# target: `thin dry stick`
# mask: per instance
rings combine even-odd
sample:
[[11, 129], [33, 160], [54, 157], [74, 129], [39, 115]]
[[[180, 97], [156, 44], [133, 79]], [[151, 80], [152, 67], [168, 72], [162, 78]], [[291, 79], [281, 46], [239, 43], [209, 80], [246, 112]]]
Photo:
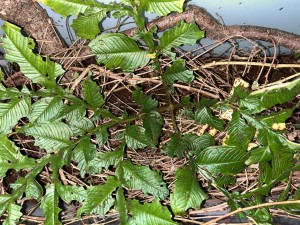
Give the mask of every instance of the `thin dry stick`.
[[201, 224], [203, 225], [211, 225], [221, 220], [236, 214], [242, 212], [253, 209], [261, 208], [266, 207], [282, 205], [293, 204], [300, 204], [300, 200], [289, 200], [291, 201], [277, 202], [265, 203], [253, 206], [242, 208], [240, 208], [236, 210], [219, 217], [208, 222], [204, 223]]
[[[236, 65], [253, 66], [262, 66], [271, 67], [275, 69], [282, 68], [300, 68], [300, 64], [277, 64], [269, 63], [251, 62], [242, 62], [238, 61], [222, 62], [218, 62], [214, 61], [212, 62], [201, 66], [202, 70], [204, 68], [208, 68], [221, 65]], [[199, 70], [199, 68], [196, 68], [192, 70]]]

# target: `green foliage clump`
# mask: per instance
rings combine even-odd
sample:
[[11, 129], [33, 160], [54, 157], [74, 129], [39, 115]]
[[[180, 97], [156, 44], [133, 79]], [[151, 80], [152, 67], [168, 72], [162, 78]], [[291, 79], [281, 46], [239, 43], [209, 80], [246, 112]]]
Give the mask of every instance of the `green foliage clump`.
[[[83, 95], [77, 96], [70, 90], [58, 85], [58, 80], [65, 72], [59, 64], [33, 53], [34, 41], [22, 35], [19, 28], [7, 22], [3, 26], [6, 36], [3, 41], [7, 60], [18, 64], [23, 74], [40, 86], [37, 90], [10, 88], [0, 85], [0, 178], [4, 178], [9, 170], [28, 171], [11, 184], [12, 193], [0, 195], [0, 214], [8, 213], [4, 224], [17, 224], [22, 215], [18, 200], [24, 197], [40, 201], [47, 225], [61, 225], [59, 200], [69, 203], [75, 201], [82, 204], [77, 213], [78, 217], [91, 214], [103, 216], [113, 207], [119, 214], [120, 224], [177, 224], [175, 215], [185, 215], [190, 208], [199, 209], [208, 196], [197, 177], [200, 173], [209, 183], [225, 195], [232, 209], [260, 204], [273, 187], [290, 176], [291, 171], [299, 170], [299, 162], [295, 157], [300, 149], [300, 145], [288, 141], [281, 133], [271, 127], [276, 123], [283, 123], [292, 115], [294, 108], [270, 114], [266, 111], [275, 105], [288, 102], [300, 92], [300, 78], [284, 84], [253, 91], [239, 85], [235, 88], [231, 98], [224, 100], [213, 100], [203, 99], [199, 102], [193, 102], [184, 98], [181, 103], [173, 103], [171, 96], [172, 83], [178, 82], [191, 83], [195, 78], [192, 71], [187, 68], [185, 60], [177, 58], [172, 49], [184, 44], [193, 44], [205, 35], [194, 23], [179, 22], [175, 27], [164, 32], [158, 40], [152, 38], [157, 32], [155, 27], [147, 29], [142, 16], [145, 11], [164, 16], [173, 11], [179, 12], [183, 11], [183, 0], [157, 1], [140, 1], [124, 0], [119, 3], [103, 4], [92, 1], [70, 0], [41, 0], [63, 16], [79, 15], [72, 25], [77, 35], [83, 38], [92, 39], [89, 45], [99, 64], [104, 65], [110, 70], [118, 69], [129, 73], [140, 67], [144, 67], [151, 62], [167, 92], [168, 102], [166, 106], [160, 107], [160, 102], [137, 87], [132, 93], [132, 100], [141, 106], [137, 115], [129, 116], [125, 113], [121, 116], [116, 116], [107, 109], [105, 99], [98, 84], [88, 75], [81, 83]], [[157, 149], [160, 145], [162, 153], [173, 157], [186, 158], [188, 162], [175, 172], [176, 181], [171, 193], [160, 172], [144, 165], [138, 165], [127, 156], [127, 149], [138, 151], [145, 148]], [[223, 145], [218, 145], [211, 134], [205, 133], [200, 136], [192, 133], [184, 134], [180, 131], [174, 118], [180, 107], [188, 111], [190, 116], [197, 124], [206, 124], [220, 131], [226, 132], [227, 137]], [[59, 174], [59, 170], [75, 161], [82, 178], [90, 174], [98, 174], [103, 170], [111, 170], [103, 183], [85, 187], [62, 184]], [[234, 175], [253, 164], [257, 164], [259, 168], [259, 181], [256, 188], [240, 193], [230, 193], [226, 188], [226, 182], [234, 180]], [[98, 24], [110, 11], [115, 18], [132, 17], [138, 29], [134, 38], [118, 33], [109, 33], [101, 34]], [[19, 146], [9, 137], [13, 135], [25, 135], [33, 138], [35, 146], [41, 149], [43, 153], [39, 158], [23, 155]], [[259, 224], [267, 224], [271, 222], [269, 207], [245, 211], [240, 215], [250, 217]], [[116, 140], [119, 146], [106, 152], [97, 151], [110, 140], [109, 128], [120, 124], [124, 124], [124, 131]], [[160, 142], [166, 114], [171, 117], [174, 133], [170, 134], [170, 140], [164, 144]], [[126, 195], [127, 190], [140, 190], [145, 195], [153, 196], [153, 201], [143, 204], [136, 199], [131, 199]], [[46, 167], [50, 168], [51, 175], [46, 186], [42, 187], [37, 177]], [[231, 121], [227, 122], [214, 113], [221, 107], [231, 111]], [[170, 58], [172, 62], [169, 67], [163, 68], [160, 62], [161, 58]], [[291, 212], [299, 207], [288, 203], [284, 208]], [[249, 150], [248, 145], [255, 141], [257, 146]], [[286, 200], [286, 196], [282, 195], [277, 201]], [[169, 203], [168, 208], [163, 202]]]

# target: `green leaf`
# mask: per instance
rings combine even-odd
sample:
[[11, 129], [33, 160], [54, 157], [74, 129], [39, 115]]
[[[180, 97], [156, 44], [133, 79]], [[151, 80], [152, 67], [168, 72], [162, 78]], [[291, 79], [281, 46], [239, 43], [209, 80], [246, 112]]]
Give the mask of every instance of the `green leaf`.
[[272, 180], [272, 169], [269, 163], [267, 162], [262, 162], [260, 163], [259, 164], [259, 169], [260, 173], [259, 174], [259, 178], [258, 182], [259, 186], [263, 186], [263, 184], [270, 184]]
[[1, 83], [0, 86], [0, 100], [7, 100], [15, 98], [19, 98], [22, 94], [18, 89], [13, 87], [14, 88], [5, 88]]
[[118, 149], [113, 151], [107, 152], [98, 152], [95, 158], [89, 162], [88, 163], [88, 171], [91, 173], [98, 174], [102, 168], [108, 169], [111, 166], [115, 166], [122, 160], [124, 152], [123, 153], [123, 149]]
[[43, 190], [42, 186], [35, 180], [33, 178], [32, 180], [28, 180], [27, 183], [25, 191], [26, 197], [26, 198], [30, 199], [31, 198], [38, 200], [40, 200], [42, 198]]
[[262, 122], [271, 128], [274, 123], [284, 123], [288, 118], [292, 116], [293, 112], [295, 109], [296, 108], [292, 108], [290, 109], [285, 109], [281, 110], [278, 112], [274, 112], [268, 115], [256, 117], [256, 119]]
[[142, 106], [142, 112], [146, 112], [148, 113], [152, 111], [158, 107], [158, 101], [154, 99], [150, 96], [145, 94], [142, 92], [141, 93], [141, 88], [135, 88], [137, 89], [132, 92], [132, 100], [136, 102]]
[[97, 37], [97, 38], [90, 42], [89, 47], [92, 49], [92, 53], [96, 55], [97, 61], [99, 64], [102, 63], [109, 69], [114, 69], [119, 67], [126, 72], [131, 72], [138, 67], [142, 67], [146, 66], [150, 59], [147, 52], [140, 49], [134, 40], [122, 34], [118, 34], [106, 33], [108, 34], [103, 34]]
[[98, 6], [98, 4], [93, 0], [83, 0], [85, 1], [79, 0], [40, 0], [42, 3], [48, 6], [56, 12], [64, 16], [74, 15], [76, 16], [81, 13], [84, 13], [87, 9]]
[[69, 204], [71, 204], [72, 201], [82, 202], [86, 199], [87, 195], [87, 191], [82, 187], [81, 186], [67, 185], [63, 185], [60, 183], [58, 184], [57, 185], [57, 191], [61, 199], [65, 202]]
[[149, 113], [147, 113], [142, 115], [143, 126], [145, 129], [145, 134], [148, 138], [148, 141], [149, 139], [152, 147], [157, 146], [159, 141], [158, 140], [162, 130], [162, 126], [164, 122], [162, 117], [159, 112], [153, 111]]
[[214, 146], [206, 148], [202, 151], [196, 159], [196, 164], [200, 167], [211, 172], [213, 174], [225, 174], [229, 175], [238, 173], [239, 172], [244, 168], [245, 168], [245, 164], [244, 163], [247, 158], [247, 156], [246, 152], [238, 147], [232, 146]]
[[25, 97], [26, 98], [19, 98], [13, 99], [7, 103], [0, 103], [0, 133], [5, 134], [10, 133], [11, 129], [15, 126], [22, 117], [26, 117], [29, 113], [30, 108], [31, 104], [30, 99]]
[[126, 161], [122, 163], [124, 172], [124, 177], [128, 186], [132, 189], [141, 190], [146, 194], [151, 194], [161, 199], [165, 199], [168, 196], [169, 192], [160, 174], [156, 171], [151, 170], [148, 166], [138, 166], [133, 164], [129, 161]]
[[194, 79], [193, 71], [189, 70], [186, 69], [184, 60], [177, 60], [173, 62], [172, 66], [167, 68], [166, 70], [162, 75], [162, 77], [163, 81], [170, 85], [171, 85], [176, 81], [178, 81], [186, 83], [191, 83]]
[[6, 176], [6, 174], [9, 169], [13, 169], [17, 171], [24, 169], [32, 169], [33, 165], [35, 164], [35, 160], [33, 158], [29, 158], [24, 156], [17, 162], [9, 162], [3, 161], [0, 157], [0, 164], [1, 162], [0, 171], [0, 179]]
[[100, 33], [99, 25], [98, 25], [101, 20], [106, 17], [107, 11], [105, 8], [93, 8], [90, 10], [86, 10], [84, 14], [85, 15], [81, 15], [76, 19], [74, 20], [71, 26], [74, 30], [76, 35], [83, 38], [89, 39], [93, 39], [97, 36], [96, 35]]
[[254, 113], [258, 113], [264, 110], [272, 107], [278, 104], [281, 104], [289, 101], [299, 94], [300, 88], [300, 79], [296, 79], [296, 80], [289, 82], [268, 87], [252, 92], [248, 97], [242, 100], [240, 100], [239, 104], [238, 104], [240, 108], [245, 108], [248, 112], [252, 114]]
[[75, 148], [73, 152], [74, 156], [74, 161], [75, 159], [78, 163], [77, 167], [79, 168], [80, 172], [80, 176], [83, 177], [85, 176], [86, 171], [88, 163], [95, 158], [97, 150], [95, 145], [91, 143], [90, 139], [91, 138], [87, 137], [83, 139], [82, 139]]
[[23, 132], [27, 135], [32, 135], [35, 139], [35, 145], [45, 149], [46, 151], [51, 152], [61, 149], [61, 148], [69, 146], [72, 142], [70, 140], [71, 135], [72, 137], [72, 133], [69, 127], [65, 124], [61, 122], [45, 122], [40, 124], [32, 126], [23, 127], [16, 130]]
[[35, 122], [39, 123], [41, 122], [50, 121], [54, 119], [57, 119], [57, 113], [58, 115], [61, 109], [62, 109], [63, 105], [61, 97], [55, 96], [57, 97], [49, 97], [43, 98], [39, 100], [32, 105], [32, 109], [30, 114], [28, 117], [30, 121], [31, 122]]
[[12, 62], [18, 63], [22, 72], [35, 83], [45, 84], [47, 79], [46, 75], [51, 73], [52, 76], [50, 80], [54, 81], [53, 79], [63, 74], [64, 70], [62, 69], [61, 65], [55, 63], [51, 61], [47, 57], [45, 61], [41, 56], [39, 56], [34, 54], [32, 50], [34, 49], [35, 45], [33, 39], [22, 36], [20, 28], [6, 21], [2, 27], [6, 35], [3, 41], [3, 46], [6, 52], [5, 59]]
[[194, 23], [185, 23], [184, 21], [180, 21], [182, 22], [177, 23], [176, 27], [170, 29], [164, 32], [161, 38], [160, 39], [160, 46], [158, 47], [164, 54], [168, 54], [169, 55], [174, 56], [174, 52], [173, 54], [170, 49], [179, 47], [180, 45], [187, 44], [192, 45], [196, 43], [196, 41], [204, 37], [204, 32], [200, 30], [196, 24]]
[[90, 215], [88, 214], [95, 213], [101, 216], [105, 215], [110, 208], [111, 208], [114, 203], [114, 199], [112, 197], [112, 193], [118, 186], [119, 185], [117, 180], [115, 177], [109, 176], [105, 184], [101, 185], [93, 186], [88, 187], [87, 192], [87, 197], [83, 205], [78, 211], [77, 215], [85, 214]]
[[125, 137], [126, 143], [128, 147], [134, 149], [134, 150], [146, 147], [149, 143], [149, 141], [147, 136], [145, 133], [145, 129], [142, 127], [134, 125], [127, 125], [125, 131]]
[[184, 141], [189, 150], [189, 152], [190, 154], [199, 155], [200, 152], [206, 148], [215, 145], [215, 143], [214, 139], [210, 134], [206, 133], [200, 136], [190, 133], [184, 135], [183, 138]]
[[201, 204], [207, 197], [205, 193], [200, 186], [195, 172], [190, 168], [186, 166], [177, 170], [176, 174], [176, 178], [175, 187], [173, 192], [170, 197], [171, 207], [174, 214], [184, 214], [187, 209], [192, 208], [198, 208], [202, 205]]
[[18, 162], [25, 158], [26, 157], [22, 155], [19, 149], [20, 148], [16, 146], [14, 142], [10, 141], [6, 135], [4, 136], [0, 136], [0, 158], [11, 162]]
[[22, 207], [13, 203], [9, 203], [7, 207], [7, 215], [8, 215], [6, 219], [3, 223], [3, 225], [14, 225], [18, 224], [19, 220], [23, 214], [20, 212], [22, 208]]
[[127, 224], [127, 223], [129, 219], [127, 204], [127, 202], [124, 193], [123, 189], [119, 187], [117, 191], [116, 200], [115, 209], [118, 211], [119, 215], [120, 224]]
[[46, 219], [44, 223], [46, 225], [58, 225], [62, 224], [59, 220], [59, 214], [61, 210], [58, 206], [59, 202], [59, 196], [55, 187], [55, 184], [51, 184], [46, 187], [46, 194], [43, 198], [41, 202], [41, 209], [42, 209]]
[[0, 194], [0, 216], [4, 215], [3, 214], [6, 210], [11, 198], [11, 195], [6, 194], [2, 194], [1, 196]]
[[249, 165], [261, 162], [267, 162], [271, 160], [272, 158], [271, 150], [270, 150], [269, 146], [265, 147], [260, 147], [253, 149], [251, 149], [250, 154], [250, 156], [245, 162], [246, 165]]
[[77, 136], [79, 135], [83, 135], [87, 133], [92, 129], [94, 128], [94, 124], [93, 123], [89, 118], [85, 117], [80, 120], [72, 120], [69, 125], [70, 125], [70, 128], [73, 134], [73, 135]]
[[100, 147], [104, 145], [107, 141], [109, 137], [109, 135], [107, 129], [108, 129], [107, 126], [101, 126], [98, 132], [95, 133], [96, 137], [96, 140], [98, 144]]
[[94, 110], [101, 107], [105, 102], [101, 94], [101, 91], [99, 86], [93, 81], [89, 79], [87, 79], [82, 82], [83, 89], [84, 99], [89, 105]]
[[162, 225], [174, 225], [178, 224], [174, 222], [171, 220], [172, 216], [167, 207], [163, 207], [159, 202], [158, 200], [153, 200], [155, 201], [151, 203], [141, 204], [136, 200], [130, 200], [129, 202], [129, 206], [130, 212], [133, 216], [133, 219], [136, 224], [151, 225], [157, 224]]
[[170, 136], [170, 140], [166, 143], [163, 146], [163, 152], [168, 154], [170, 157], [177, 156], [182, 158], [186, 155], [184, 155], [184, 151], [186, 150], [186, 145], [184, 141], [183, 142], [182, 137], [177, 134], [171, 134]]
[[183, 0], [146, 0], [145, 2], [146, 10], [149, 12], [153, 12], [159, 15], [160, 16], [165, 16], [171, 12], [182, 12], [183, 5], [185, 1]]
[[207, 124], [219, 130], [224, 130], [224, 126], [225, 122], [212, 114], [211, 110], [207, 107], [203, 107], [205, 108], [199, 109], [195, 112], [195, 121], [200, 123], [201, 124]]
[[63, 118], [68, 122], [75, 121], [79, 121], [83, 119], [85, 117], [86, 113], [86, 109], [84, 106], [80, 105], [72, 105], [72, 106], [64, 104], [62, 109], [57, 117], [59, 118]]
[[240, 117], [240, 113], [237, 111], [233, 113], [232, 118], [227, 129], [228, 138], [225, 143], [228, 145], [237, 146], [244, 148], [247, 148], [248, 143], [253, 139], [255, 132], [255, 128], [251, 126], [247, 125], [244, 119]]

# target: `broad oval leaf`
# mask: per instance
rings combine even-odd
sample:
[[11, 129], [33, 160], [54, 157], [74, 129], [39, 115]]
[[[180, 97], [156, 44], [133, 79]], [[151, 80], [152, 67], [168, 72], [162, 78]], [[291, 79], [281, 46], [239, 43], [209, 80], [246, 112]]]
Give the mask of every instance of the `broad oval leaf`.
[[129, 209], [130, 213], [132, 213], [135, 224], [152, 225], [156, 224], [163, 225], [176, 225], [177, 223], [171, 220], [172, 216], [167, 207], [162, 206], [159, 202], [158, 200], [155, 200], [151, 203], [140, 204], [138, 200], [130, 200], [129, 203]]
[[196, 43], [196, 41], [204, 37], [204, 32], [200, 30], [196, 24], [194, 23], [185, 23], [184, 21], [180, 21], [175, 27], [164, 32], [161, 38], [160, 39], [160, 46], [158, 47], [163, 53], [168, 54], [172, 56], [174, 56], [174, 55], [171, 51], [171, 49], [175, 47], [176, 48], [180, 46], [180, 45], [187, 44], [191, 45]]
[[187, 209], [192, 208], [200, 208], [201, 204], [207, 197], [205, 193], [200, 186], [195, 172], [192, 169], [185, 166], [177, 170], [176, 174], [176, 178], [175, 187], [173, 192], [170, 197], [172, 211], [176, 214], [184, 214]]
[[219, 130], [223, 130], [225, 122], [212, 114], [211, 110], [207, 107], [203, 107], [202, 109], [198, 109], [195, 113], [195, 121], [200, 123], [201, 124], [207, 124]]
[[151, 194], [161, 199], [165, 199], [168, 196], [169, 192], [166, 186], [166, 185], [162, 179], [161, 175], [156, 171], [151, 170], [148, 166], [140, 166], [132, 164], [130, 161], [126, 161], [121, 164], [123, 165], [124, 177], [128, 186], [133, 189], [141, 190], [146, 194]]
[[145, 134], [148, 138], [149, 142], [150, 142], [151, 146], [155, 147], [158, 143], [158, 139], [160, 135], [162, 130], [162, 126], [164, 122], [162, 117], [161, 114], [155, 111], [152, 111], [152, 112], [142, 115], [143, 126], [145, 129]]
[[77, 215], [86, 214], [88, 215], [92, 213], [95, 213], [101, 216], [105, 215], [110, 208], [111, 208], [114, 203], [114, 200], [112, 196], [112, 192], [117, 188], [119, 184], [117, 179], [115, 177], [109, 176], [105, 184], [101, 185], [94, 186], [90, 186], [87, 190], [87, 196], [85, 201], [84, 202], [82, 207], [78, 210]]
[[101, 93], [100, 87], [98, 86], [96, 82], [95, 82], [90, 79], [87, 79], [82, 82], [82, 83], [84, 98], [84, 99], [92, 109], [95, 109], [101, 107], [105, 102]]
[[170, 13], [171, 12], [182, 12], [183, 5], [185, 1], [183, 0], [145, 0], [146, 8], [147, 11], [156, 13], [161, 16], [164, 16]]
[[25, 133], [26, 135], [30, 135], [34, 137], [35, 139], [35, 145], [45, 149], [48, 152], [52, 152], [68, 146], [71, 145], [70, 137], [72, 136], [72, 133], [70, 129], [66, 124], [59, 122], [46, 122], [32, 126], [29, 126], [17, 129], [18, 130]]
[[145, 128], [139, 126], [133, 125], [127, 125], [125, 131], [125, 137], [126, 143], [128, 147], [134, 149], [134, 150], [146, 147], [148, 144], [149, 146], [149, 140], [146, 134], [145, 133]]
[[75, 201], [82, 202], [86, 199], [87, 195], [87, 191], [81, 186], [68, 185], [64, 185], [60, 183], [57, 184], [57, 192], [58, 192], [61, 199], [65, 202], [69, 204], [71, 204], [71, 202], [75, 200]]
[[0, 158], [11, 162], [17, 162], [24, 158], [25, 156], [22, 155], [19, 149], [15, 144], [14, 142], [10, 141], [6, 135], [2, 136], [0, 136]]
[[40, 0], [42, 3], [48, 6], [56, 12], [64, 16], [75, 15], [76, 17], [79, 13], [83, 13], [88, 9], [89, 9], [98, 5], [94, 0], [48, 0]]
[[73, 152], [74, 158], [78, 163], [78, 169], [79, 167], [81, 177], [84, 177], [86, 172], [87, 166], [90, 161], [94, 159], [96, 154], [97, 150], [95, 145], [91, 143], [90, 139], [87, 137], [86, 137], [78, 143]]
[[149, 95], [145, 94], [146, 93], [141, 92], [141, 88], [135, 88], [137, 89], [132, 92], [132, 100], [136, 102], [140, 105], [142, 106], [142, 112], [146, 112], [148, 113], [152, 111], [153, 110], [158, 107], [158, 101], [154, 99]]
[[44, 61], [41, 56], [35, 55], [32, 51], [35, 45], [33, 39], [22, 36], [20, 28], [6, 21], [2, 27], [6, 35], [6, 36], [3, 40], [3, 46], [6, 52], [5, 57], [8, 61], [18, 63], [22, 72], [35, 83], [45, 84], [48, 77], [46, 77], [47, 74], [51, 75], [52, 80], [64, 73], [64, 71], [60, 65], [51, 61], [47, 57]]
[[187, 148], [188, 146], [189, 152], [190, 154], [199, 155], [200, 152], [206, 148], [215, 145], [215, 141], [213, 137], [210, 134], [206, 133], [200, 136], [190, 133], [183, 136], [183, 139], [186, 144]]
[[186, 144], [183, 140], [181, 136], [182, 135], [175, 134], [171, 134], [170, 136], [170, 140], [166, 143], [163, 146], [163, 152], [168, 154], [170, 157], [177, 156], [182, 158], [185, 156], [184, 153], [184, 152], [187, 148]]
[[203, 168], [213, 174], [229, 174], [227, 175], [235, 174], [241, 171], [246, 166], [245, 162], [247, 158], [247, 153], [239, 147], [231, 146], [213, 146], [207, 148], [202, 151], [196, 159], [196, 163], [199, 167]]
[[186, 83], [191, 83], [194, 79], [193, 71], [189, 70], [186, 69], [184, 60], [177, 60], [173, 62], [172, 66], [167, 68], [166, 71], [162, 74], [162, 78], [164, 82], [171, 85], [172, 84], [176, 81], [180, 81]]
[[30, 109], [31, 104], [30, 99], [25, 97], [26, 98], [19, 98], [13, 99], [7, 103], [0, 103], [0, 133], [6, 134], [10, 132], [11, 130], [17, 123], [22, 117], [24, 117], [28, 116]]
[[55, 184], [51, 184], [46, 187], [46, 194], [43, 198], [41, 202], [41, 209], [42, 209], [46, 219], [44, 223], [46, 225], [58, 225], [62, 224], [59, 220], [59, 214], [61, 210], [58, 206], [59, 202], [59, 196], [55, 186]]
[[122, 34], [116, 34], [106, 33], [108, 34], [103, 34], [97, 37], [97, 38], [90, 42], [89, 46], [94, 54], [96, 55], [97, 61], [99, 64], [103, 63], [106, 67], [110, 69], [114, 69], [119, 67], [127, 72], [131, 72], [138, 67], [144, 67], [148, 63], [150, 59], [147, 52], [140, 49], [134, 40]]
[[39, 100], [32, 105], [32, 109], [30, 114], [28, 117], [31, 123], [32, 122], [41, 122], [50, 121], [57, 118], [57, 116], [59, 113], [63, 106], [63, 105], [61, 97], [49, 97], [43, 98]]
[[22, 207], [18, 205], [11, 202], [12, 203], [9, 203], [6, 210], [7, 210], [7, 217], [3, 223], [3, 225], [14, 225], [18, 224], [19, 220], [23, 214], [21, 211]]

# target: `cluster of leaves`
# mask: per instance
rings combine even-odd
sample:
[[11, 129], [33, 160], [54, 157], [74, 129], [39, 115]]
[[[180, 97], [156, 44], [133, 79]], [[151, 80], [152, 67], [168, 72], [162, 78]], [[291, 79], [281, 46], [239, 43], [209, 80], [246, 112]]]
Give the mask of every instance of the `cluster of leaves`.
[[[28, 173], [11, 184], [12, 192], [0, 196], [0, 215], [7, 212], [8, 216], [3, 224], [16, 224], [22, 215], [21, 208], [16, 202], [23, 197], [39, 200], [46, 219], [45, 224], [60, 225], [59, 214], [61, 210], [58, 206], [60, 199], [67, 203], [74, 201], [81, 203], [77, 216], [95, 214], [103, 216], [112, 208], [119, 212], [121, 224], [177, 224], [172, 218], [176, 215], [184, 215], [189, 208], [199, 208], [207, 196], [197, 179], [197, 174], [201, 173], [208, 181], [225, 194], [232, 209], [259, 204], [275, 185], [288, 177], [291, 171], [299, 170], [300, 166], [296, 157], [300, 146], [287, 140], [280, 131], [272, 130], [272, 124], [283, 123], [293, 114], [294, 108], [270, 114], [259, 115], [275, 105], [290, 101], [300, 92], [300, 79], [294, 81], [258, 91], [252, 91], [239, 85], [234, 90], [232, 97], [225, 101], [203, 99], [199, 102], [193, 102], [186, 98], [178, 105], [173, 105], [170, 97], [168, 107], [159, 109], [159, 102], [138, 88], [132, 94], [132, 100], [141, 106], [140, 112], [134, 116], [117, 117], [105, 108], [105, 100], [97, 83], [89, 76], [82, 83], [83, 98], [73, 95], [72, 91], [57, 85], [57, 79], [65, 72], [60, 65], [33, 53], [34, 41], [22, 35], [19, 28], [7, 22], [3, 26], [6, 36], [3, 40], [6, 59], [19, 65], [22, 72], [34, 83], [40, 84], [43, 88], [36, 90], [31, 90], [24, 86], [21, 90], [0, 85], [0, 178], [5, 177], [8, 170], [24, 170]], [[138, 1], [124, 0], [120, 3], [102, 4], [89, 0], [42, 0], [42, 2], [64, 16], [79, 15], [72, 25], [78, 36], [92, 40], [89, 45], [99, 64], [103, 64], [110, 69], [120, 68], [126, 72], [132, 72], [138, 67], [144, 67], [152, 59], [154, 67], [167, 88], [177, 81], [189, 83], [194, 79], [193, 72], [186, 68], [184, 60], [176, 58], [171, 48], [186, 44], [193, 44], [205, 35], [194, 23], [179, 22], [177, 26], [164, 32], [157, 42], [152, 39], [157, 27], [146, 29], [142, 15], [144, 11], [153, 12], [163, 16], [173, 11], [181, 12], [184, 1], [172, 0]], [[193, 134], [183, 134], [176, 128], [177, 124], [173, 120], [175, 132], [170, 135], [170, 141], [162, 145], [162, 152], [171, 156], [188, 158], [189, 163], [176, 170], [176, 180], [174, 189], [171, 194], [159, 171], [152, 170], [149, 166], [134, 165], [126, 155], [126, 149], [140, 150], [146, 147], [154, 148], [158, 147], [164, 121], [161, 111], [165, 110], [174, 115], [178, 106], [187, 109], [196, 123], [209, 125], [218, 130], [227, 132], [227, 138], [223, 145], [216, 145], [214, 137], [207, 133], [200, 136]], [[58, 171], [65, 165], [69, 165], [72, 161], [76, 161], [82, 178], [87, 174], [98, 174], [104, 169], [112, 169], [114, 175], [108, 176], [104, 184], [91, 185], [87, 188], [61, 184]], [[112, 11], [115, 18], [131, 16], [139, 29], [136, 36], [132, 38], [119, 33], [100, 34], [98, 23]], [[252, 164], [258, 164], [260, 173], [257, 188], [243, 193], [231, 193], [224, 188], [229, 182], [234, 182], [236, 174]], [[22, 154], [21, 150], [9, 137], [14, 134], [24, 134], [34, 138], [34, 144], [45, 151], [45, 155], [38, 159]], [[108, 128], [121, 123], [127, 125], [119, 140], [119, 148], [104, 153], [97, 150], [109, 140]], [[124, 189], [139, 189], [145, 194], [154, 196], [154, 202], [142, 204], [137, 200], [127, 199]], [[257, 223], [268, 223], [272, 220], [267, 208], [247, 211], [242, 216], [252, 217]], [[50, 166], [51, 175], [50, 182], [43, 188], [36, 178], [46, 166]], [[214, 110], [232, 110], [232, 119], [228, 122], [214, 115]], [[161, 68], [159, 57], [170, 57], [173, 61], [172, 65], [166, 68]], [[163, 206], [160, 202], [170, 199], [170, 207]], [[281, 202], [287, 198], [287, 191], [277, 199]], [[248, 145], [255, 141], [256, 147], [248, 151]], [[286, 205], [284, 209], [292, 211], [296, 208]], [[97, 124], [104, 119], [109, 122]], [[137, 125], [136, 121], [141, 121], [143, 125]], [[294, 199], [299, 198], [298, 190]], [[145, 44], [144, 49], [140, 47], [141, 43]]]

